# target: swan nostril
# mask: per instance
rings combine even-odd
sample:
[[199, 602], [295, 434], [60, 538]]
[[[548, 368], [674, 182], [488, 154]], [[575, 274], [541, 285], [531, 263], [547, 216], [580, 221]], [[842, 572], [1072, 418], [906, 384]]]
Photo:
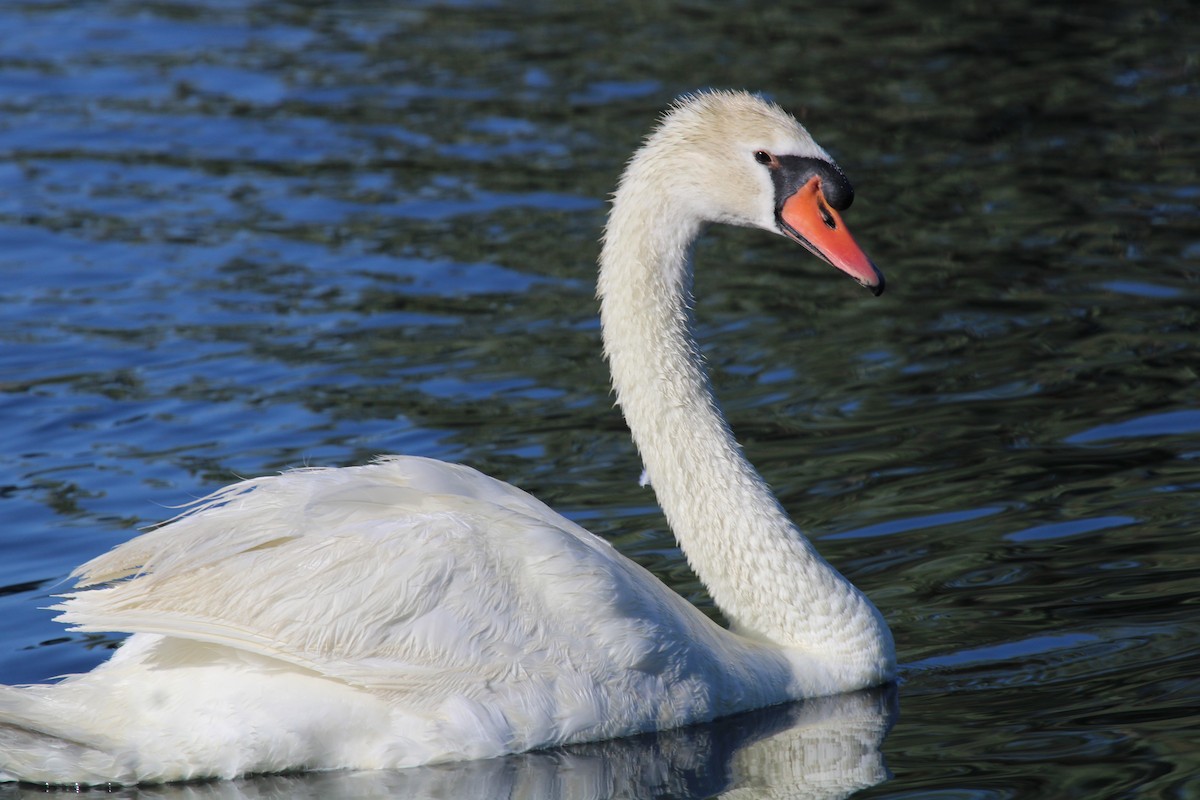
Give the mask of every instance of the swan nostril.
[[826, 226], [832, 230], [836, 230], [837, 226], [836, 221], [826, 206], [822, 203], [818, 203], [818, 209], [823, 222]]

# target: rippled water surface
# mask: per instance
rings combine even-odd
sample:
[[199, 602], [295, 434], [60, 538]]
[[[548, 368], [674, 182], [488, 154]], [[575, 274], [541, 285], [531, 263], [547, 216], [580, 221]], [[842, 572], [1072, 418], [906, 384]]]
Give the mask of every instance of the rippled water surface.
[[1071, 11], [1039, 3], [653, 3], [13, 2], [0, 7], [0, 683], [33, 682], [98, 664], [120, 638], [66, 633], [44, 609], [74, 566], [173, 512], [168, 508], [241, 477], [307, 464], [354, 464], [391, 451], [465, 462], [526, 489], [592, 529], [716, 616], [672, 542], [608, 390], [591, 285], [606, 193], [653, 118], [677, 93], [709, 85], [759, 89], [797, 113], [857, 184], [849, 225], [888, 276], [889, 292], [876, 300], [786, 241], [751, 231], [713, 229], [697, 249], [698, 322], [716, 385], [745, 449], [828, 558], [871, 595], [894, 629], [902, 668], [898, 696], [878, 693], [789, 708], [659, 737], [403, 774], [282, 778], [145, 791], [142, 796], [708, 796], [721, 791], [778, 797], [1200, 798], [1200, 211], [1200, 24], [1190, 4], [1094, 4]]

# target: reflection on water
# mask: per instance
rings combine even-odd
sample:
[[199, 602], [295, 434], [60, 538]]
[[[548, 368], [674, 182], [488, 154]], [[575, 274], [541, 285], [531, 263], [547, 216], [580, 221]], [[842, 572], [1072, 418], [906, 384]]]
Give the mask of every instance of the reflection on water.
[[[894, 689], [869, 691], [766, 709], [679, 730], [472, 762], [428, 766], [396, 771], [332, 772], [258, 777], [240, 780], [111, 789], [69, 790], [71, 794], [98, 795], [144, 800], [240, 800], [244, 798], [521, 798], [525, 800], [550, 800], [554, 798], [671, 798], [681, 800], [717, 797], [792, 800], [837, 800], [886, 779], [888, 773], [879, 747], [896, 714]], [[44, 789], [0, 785], [0, 797], [43, 794]]]
[[[857, 195], [846, 221], [889, 278], [888, 293], [875, 300], [780, 239], [716, 228], [697, 246], [697, 319], [717, 390], [745, 449], [825, 555], [874, 598], [897, 636], [904, 714], [882, 746], [895, 777], [859, 792], [862, 797], [1190, 797], [1200, 791], [1196, 542], [1200, 521], [1200, 180], [1196, 147], [1200, 20], [1187, 3], [1097, 3], [1075, 9], [1018, 0], [999, 7], [928, 2], [812, 4], [413, 3], [17, 2], [0, 5], [0, 471], [0, 682], [27, 682], [94, 666], [118, 638], [67, 634], [43, 610], [72, 567], [231, 479], [306, 464], [357, 464], [388, 451], [464, 461], [528, 490], [609, 540], [719, 620], [666, 530], [611, 397], [599, 347], [592, 279], [606, 193], [654, 116], [677, 93], [705, 85], [762, 89], [798, 113], [850, 173]], [[487, 765], [537, 778], [559, 753]], [[260, 782], [187, 791], [277, 791]], [[802, 762], [763, 755], [763, 771]], [[666, 785], [645, 765], [646, 786]]]

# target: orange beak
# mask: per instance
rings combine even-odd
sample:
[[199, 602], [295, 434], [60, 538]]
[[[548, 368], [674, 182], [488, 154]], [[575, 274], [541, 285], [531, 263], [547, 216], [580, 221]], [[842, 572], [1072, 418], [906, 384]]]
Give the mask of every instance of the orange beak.
[[821, 178], [815, 175], [784, 201], [778, 213], [781, 229], [785, 235], [804, 246], [814, 254], [850, 276], [877, 296], [884, 291], [884, 277], [854, 240], [839, 214], [826, 200], [821, 188]]

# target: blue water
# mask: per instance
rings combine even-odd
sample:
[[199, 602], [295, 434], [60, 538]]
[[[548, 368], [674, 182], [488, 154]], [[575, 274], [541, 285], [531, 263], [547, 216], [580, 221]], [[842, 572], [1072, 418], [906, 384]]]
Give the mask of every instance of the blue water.
[[1193, 611], [1200, 572], [1200, 180], [1196, 147], [1200, 22], [1187, 4], [1102, 4], [1071, 10], [1024, 2], [997, 8], [696, 2], [672, 6], [453, 3], [15, 2], [0, 5], [0, 683], [34, 682], [97, 665], [121, 636], [67, 633], [46, 609], [75, 566], [232, 479], [309, 464], [350, 465], [393, 451], [463, 461], [528, 490], [615, 544], [717, 619], [721, 617], [675, 548], [611, 398], [599, 344], [592, 279], [607, 193], [654, 116], [680, 92], [710, 85], [759, 89], [796, 112], [848, 172], [857, 192], [846, 222], [888, 277], [888, 292], [876, 300], [789, 244], [752, 231], [712, 230], [697, 247], [697, 318], [717, 390], [746, 451], [826, 556], [873, 597], [895, 631], [902, 676], [898, 691], [780, 709], [670, 735], [411, 773], [278, 778], [122, 793], [131, 796], [709, 796], [739, 787], [793, 797], [1200, 797], [1200, 626]]

